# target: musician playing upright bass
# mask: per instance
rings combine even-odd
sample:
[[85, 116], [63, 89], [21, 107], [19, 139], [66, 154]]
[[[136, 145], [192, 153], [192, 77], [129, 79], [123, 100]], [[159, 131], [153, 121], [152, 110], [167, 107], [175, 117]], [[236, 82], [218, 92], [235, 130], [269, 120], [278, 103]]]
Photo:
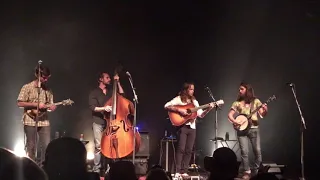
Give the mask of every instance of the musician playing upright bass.
[[[194, 121], [188, 122], [179, 127], [177, 132], [178, 140], [178, 146], [176, 154], [176, 176], [188, 176], [187, 172], [191, 158], [192, 149], [194, 145], [194, 143], [196, 136], [196, 124], [195, 119]], [[191, 103], [193, 103], [195, 107], [199, 107], [199, 104], [194, 95], [194, 88], [195, 88], [193, 83], [184, 83], [179, 95], [168, 102], [164, 106], [166, 110], [178, 112], [182, 115], [186, 115], [188, 110], [184, 109], [175, 107], [175, 105], [185, 105]], [[202, 118], [214, 107], [214, 103], [210, 103], [210, 107], [205, 110], [200, 109], [196, 112], [198, 117]]]
[[[251, 175], [257, 174], [259, 168], [262, 161], [261, 149], [260, 144], [260, 137], [258, 125], [258, 115], [262, 118], [266, 115], [268, 110], [266, 104], [262, 104], [259, 99], [255, 97], [253, 87], [249, 84], [241, 82], [239, 89], [239, 93], [236, 101], [232, 105], [229, 113], [228, 114], [228, 118], [231, 123], [235, 126], [242, 125], [243, 122], [236, 122], [234, 115], [236, 113], [248, 115], [255, 109], [262, 105], [258, 112], [252, 115], [251, 119], [252, 121], [252, 125], [248, 132], [244, 135], [237, 134], [238, 139], [241, 152], [242, 166], [243, 164], [244, 172], [243, 179], [250, 179]], [[251, 173], [248, 156], [249, 152], [249, 147], [248, 140], [250, 140], [253, 150], [255, 157], [255, 162], [253, 172]]]
[[[95, 149], [94, 164], [93, 171], [98, 173], [102, 173], [103, 174], [105, 172], [101, 172], [104, 168], [108, 168], [106, 167], [102, 167], [101, 164], [101, 140], [103, 132], [107, 127], [106, 126], [107, 124], [103, 114], [105, 112], [109, 112], [113, 109], [112, 108], [111, 106], [105, 106], [106, 102], [111, 98], [112, 94], [112, 87], [111, 85], [112, 81], [109, 74], [105, 72], [99, 73], [99, 74], [97, 78], [98, 86], [90, 92], [89, 97], [89, 107], [91, 111], [92, 115], [93, 126], [93, 130]], [[117, 84], [119, 88], [119, 94], [125, 95], [122, 87], [120, 83], [119, 76], [115, 75], [113, 78]], [[107, 159], [108, 163], [110, 163], [110, 159]]]

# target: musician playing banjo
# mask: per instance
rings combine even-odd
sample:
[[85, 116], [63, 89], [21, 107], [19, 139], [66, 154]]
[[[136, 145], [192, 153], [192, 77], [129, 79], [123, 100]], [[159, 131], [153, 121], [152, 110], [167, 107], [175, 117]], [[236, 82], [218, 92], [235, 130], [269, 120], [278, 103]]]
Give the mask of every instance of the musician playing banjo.
[[[241, 114], [248, 115], [255, 109], [261, 107], [256, 113], [252, 114], [251, 118], [249, 118], [252, 126], [248, 129], [247, 133], [239, 135], [237, 132], [237, 136], [239, 143], [241, 154], [242, 163], [244, 171], [242, 179], [250, 179], [250, 177], [258, 172], [258, 169], [262, 161], [261, 149], [260, 144], [260, 137], [258, 125], [258, 114], [261, 119], [266, 116], [268, 110], [266, 104], [262, 104], [260, 100], [255, 97], [253, 87], [249, 84], [245, 83], [241, 83], [239, 89], [239, 93], [236, 101], [232, 105], [228, 117], [229, 121], [235, 126], [235, 128], [239, 127], [245, 123], [247, 123], [243, 120], [236, 120], [235, 115], [236, 113]], [[249, 154], [249, 140], [252, 146], [255, 157], [255, 162], [253, 172], [250, 170], [248, 154]]]
[[[191, 159], [192, 150], [196, 136], [196, 125], [195, 120], [191, 122], [188, 122], [179, 127], [177, 132], [178, 138], [178, 146], [176, 154], [176, 176], [188, 176], [187, 171], [189, 167], [189, 163]], [[187, 109], [177, 108], [176, 105], [185, 105], [193, 103], [195, 107], [199, 107], [199, 103], [194, 96], [194, 83], [184, 83], [182, 89], [179, 93], [179, 95], [168, 102], [164, 106], [166, 110], [177, 112], [183, 115], [187, 115]], [[202, 118], [215, 106], [214, 103], [210, 103], [210, 107], [204, 110], [201, 109], [197, 110], [197, 116]]]

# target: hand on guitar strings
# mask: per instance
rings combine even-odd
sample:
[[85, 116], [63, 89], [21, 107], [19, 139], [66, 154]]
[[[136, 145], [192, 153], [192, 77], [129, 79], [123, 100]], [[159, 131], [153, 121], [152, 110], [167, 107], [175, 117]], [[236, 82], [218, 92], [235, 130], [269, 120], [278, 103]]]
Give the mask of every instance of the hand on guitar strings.
[[106, 112], [111, 112], [112, 110], [112, 106], [105, 106], [104, 109]]
[[47, 107], [47, 105], [43, 103], [39, 103], [39, 109], [46, 109]]
[[48, 108], [48, 110], [53, 111], [57, 108], [57, 106], [53, 104], [54, 105], [50, 105]]
[[188, 115], [188, 113], [186, 109], [178, 109], [178, 112], [182, 115]]
[[209, 108], [211, 109], [215, 107], [215, 103], [211, 102], [209, 105], [210, 107]]

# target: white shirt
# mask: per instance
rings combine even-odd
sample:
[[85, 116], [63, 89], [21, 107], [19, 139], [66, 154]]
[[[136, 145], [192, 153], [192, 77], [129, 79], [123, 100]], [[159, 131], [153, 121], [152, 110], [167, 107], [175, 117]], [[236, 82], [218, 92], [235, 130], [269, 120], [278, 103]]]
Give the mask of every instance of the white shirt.
[[[181, 98], [182, 97], [178, 96], [174, 98], [171, 101], [167, 102], [164, 106], [166, 109], [168, 106], [181, 105], [185, 105], [189, 103], [186, 103], [182, 102]], [[189, 122], [185, 125], [190, 125], [190, 128], [195, 129], [196, 129], [196, 118], [195, 121], [191, 122]], [[200, 110], [197, 110], [197, 115], [199, 118], [204, 111], [202, 109], [198, 109]], [[195, 107], [199, 107], [199, 104], [197, 100], [193, 100], [193, 103]]]

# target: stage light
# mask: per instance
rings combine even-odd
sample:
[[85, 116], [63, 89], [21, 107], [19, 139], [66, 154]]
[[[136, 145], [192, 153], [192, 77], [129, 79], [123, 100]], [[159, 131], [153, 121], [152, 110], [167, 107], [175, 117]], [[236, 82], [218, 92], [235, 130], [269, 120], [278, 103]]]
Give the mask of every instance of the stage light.
[[22, 157], [27, 156], [25, 151], [24, 148], [25, 148], [24, 146], [24, 142], [21, 140], [19, 140], [16, 144], [14, 148], [14, 154], [20, 157]]
[[87, 160], [93, 160], [94, 158], [94, 153], [92, 152], [87, 152]]

